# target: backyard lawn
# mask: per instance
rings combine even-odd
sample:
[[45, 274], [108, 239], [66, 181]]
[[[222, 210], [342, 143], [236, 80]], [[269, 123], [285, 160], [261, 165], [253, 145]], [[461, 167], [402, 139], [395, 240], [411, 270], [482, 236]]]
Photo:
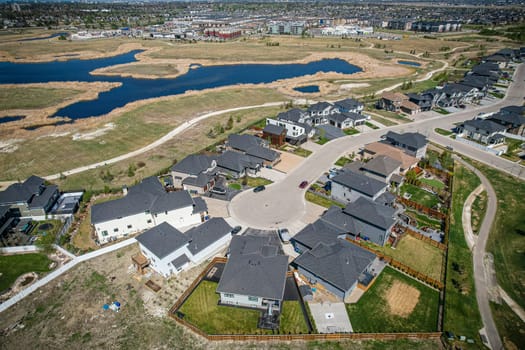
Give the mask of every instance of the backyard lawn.
[[441, 221], [428, 217], [427, 215], [421, 214], [416, 211], [409, 209], [406, 210], [405, 214], [412, 217], [417, 220], [417, 227], [419, 228], [426, 227], [424, 226], [429, 227], [440, 230], [441, 228]]
[[401, 196], [406, 193], [412, 194], [410, 200], [414, 201], [422, 205], [430, 208], [434, 208], [440, 201], [437, 195], [436, 195], [410, 184], [404, 183], [401, 188]]
[[[257, 325], [260, 314], [258, 310], [218, 305], [219, 298], [219, 294], [215, 293], [217, 286], [217, 282], [202, 281], [182, 306], [179, 310], [185, 315], [184, 319], [209, 334], [272, 334], [270, 330], [257, 329]], [[280, 326], [279, 333], [284, 334], [293, 333], [308, 333], [308, 329], [303, 316], [300, 306], [297, 301], [284, 301], [282, 312], [280, 319]]]
[[421, 178], [419, 180], [423, 183], [433, 187], [441, 190], [445, 188], [445, 184], [441, 181], [437, 179], [433, 179]]
[[374, 244], [369, 244], [368, 246], [373, 249], [391, 257], [432, 278], [440, 280], [442, 267], [443, 251], [429, 244], [407, 234], [400, 241], [395, 249], [393, 249], [389, 246], [385, 246], [381, 247]]
[[52, 261], [45, 254], [39, 253], [33, 253], [29, 254], [9, 255], [4, 256], [0, 255], [0, 292], [10, 287], [20, 275], [29, 272], [45, 273], [50, 271], [49, 266]]
[[439, 296], [438, 292], [387, 266], [379, 276], [373, 285], [361, 298], [358, 303], [346, 305], [350, 320], [355, 332], [431, 332], [437, 330], [438, 307]]

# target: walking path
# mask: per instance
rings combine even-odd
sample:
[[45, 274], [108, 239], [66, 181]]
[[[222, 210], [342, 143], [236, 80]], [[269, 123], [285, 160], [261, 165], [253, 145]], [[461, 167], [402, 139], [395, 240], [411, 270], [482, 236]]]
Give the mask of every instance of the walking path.
[[463, 229], [464, 233], [465, 239], [470, 250], [472, 251], [477, 239], [478, 238], [474, 235], [471, 223], [471, 213], [472, 205], [477, 196], [483, 192], [484, 188], [481, 183], [468, 197], [465, 202], [463, 207], [462, 218]]
[[[75, 256], [70, 262], [53, 271], [25, 289], [24, 289], [0, 305], [0, 313], [4, 311], [29, 295], [41, 287], [42, 287], [80, 263], [102, 255], [119, 249], [132, 244], [136, 242], [135, 238], [131, 238], [115, 244], [77, 257]], [[67, 252], [67, 255], [71, 256], [71, 253]], [[62, 252], [64, 250], [58, 249]]]

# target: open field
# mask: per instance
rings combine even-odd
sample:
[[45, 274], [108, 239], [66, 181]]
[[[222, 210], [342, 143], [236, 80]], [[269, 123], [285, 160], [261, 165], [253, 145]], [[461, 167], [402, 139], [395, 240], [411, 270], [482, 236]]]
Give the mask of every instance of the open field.
[[476, 175], [460, 165], [456, 164], [453, 183], [449, 238], [446, 282], [444, 320], [444, 330], [451, 331], [457, 335], [464, 335], [468, 338], [478, 339], [478, 330], [482, 327], [482, 323], [477, 304], [473, 275], [473, 266], [472, 255], [465, 241], [462, 225], [462, 216], [463, 204], [470, 193], [481, 183]]
[[[232, 88], [203, 94], [169, 97], [156, 102], [143, 105], [123, 113], [111, 119], [111, 124], [104, 118], [92, 118], [92, 127], [88, 129], [78, 130], [75, 124], [68, 125], [64, 130], [71, 130], [72, 134], [26, 140], [16, 144], [19, 148], [10, 153], [0, 153], [0, 170], [3, 174], [3, 179], [11, 179], [24, 178], [34, 173], [42, 176], [89, 164], [123, 154], [146, 145], [160, 137], [183, 122], [201, 114], [208, 112], [211, 104], [218, 110], [243, 105], [254, 105], [281, 99], [280, 95], [269, 89], [238, 89]], [[218, 119], [211, 118], [190, 129], [195, 130], [205, 125], [208, 131], [220, 119], [227, 118], [220, 115]], [[250, 114], [250, 110], [238, 113]], [[246, 125], [247, 118], [240, 123]], [[84, 188], [84, 184], [77, 188]]]
[[389, 246], [381, 247], [374, 244], [369, 244], [368, 247], [389, 256], [434, 279], [440, 280], [442, 267], [443, 251], [429, 244], [409, 235], [404, 235], [394, 250]]
[[98, 74], [107, 75], [117, 75], [128, 76], [141, 77], [164, 78], [177, 75], [179, 72], [174, 65], [167, 63], [147, 64], [133, 63], [129, 64], [111, 67], [102, 71], [100, 69]]
[[493, 317], [501, 339], [506, 349], [519, 349], [525, 342], [525, 324], [512, 310], [505, 302], [501, 304], [492, 303], [490, 304]]
[[439, 293], [432, 289], [391, 268], [386, 267], [369, 290], [362, 296], [358, 303], [345, 305], [355, 332], [400, 332], [435, 331], [437, 327]]
[[76, 90], [54, 88], [36, 87], [26, 87], [20, 88], [9, 86], [11, 87], [6, 87], [0, 84], [0, 105], [1, 110], [22, 109], [29, 109], [50, 107], [63, 102], [83, 92], [82, 91]]
[[6, 255], [0, 255], [0, 292], [10, 287], [18, 277], [25, 273], [30, 272], [45, 273], [50, 271], [49, 265], [53, 262], [45, 254], [39, 253], [32, 253], [30, 254]]

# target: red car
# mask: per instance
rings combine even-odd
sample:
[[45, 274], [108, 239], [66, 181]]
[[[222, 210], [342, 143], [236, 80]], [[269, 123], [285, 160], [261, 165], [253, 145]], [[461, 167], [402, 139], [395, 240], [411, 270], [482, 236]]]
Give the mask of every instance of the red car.
[[301, 182], [299, 186], [299, 188], [303, 189], [307, 187], [308, 183], [309, 182], [305, 180]]

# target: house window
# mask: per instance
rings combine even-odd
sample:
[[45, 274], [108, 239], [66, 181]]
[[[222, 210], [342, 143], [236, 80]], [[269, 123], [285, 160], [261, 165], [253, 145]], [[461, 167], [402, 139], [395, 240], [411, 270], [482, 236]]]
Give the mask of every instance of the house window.
[[222, 295], [226, 298], [234, 298], [234, 294], [233, 294], [226, 293]]
[[127, 225], [127, 228], [130, 229], [132, 228], [132, 225]]
[[254, 302], [256, 302], [260, 299], [257, 297], [250, 296], [249, 295], [248, 300]]
[[113, 228], [115, 229], [112, 231], [117, 232], [120, 230], [118, 228]]
[[108, 232], [109, 231], [106, 230], [102, 231], [102, 236], [108, 236]]
[[168, 211], [165, 211], [165, 215], [168, 215]]
[[147, 221], [148, 224], [152, 222], [151, 218], [150, 220], [149, 218]]

